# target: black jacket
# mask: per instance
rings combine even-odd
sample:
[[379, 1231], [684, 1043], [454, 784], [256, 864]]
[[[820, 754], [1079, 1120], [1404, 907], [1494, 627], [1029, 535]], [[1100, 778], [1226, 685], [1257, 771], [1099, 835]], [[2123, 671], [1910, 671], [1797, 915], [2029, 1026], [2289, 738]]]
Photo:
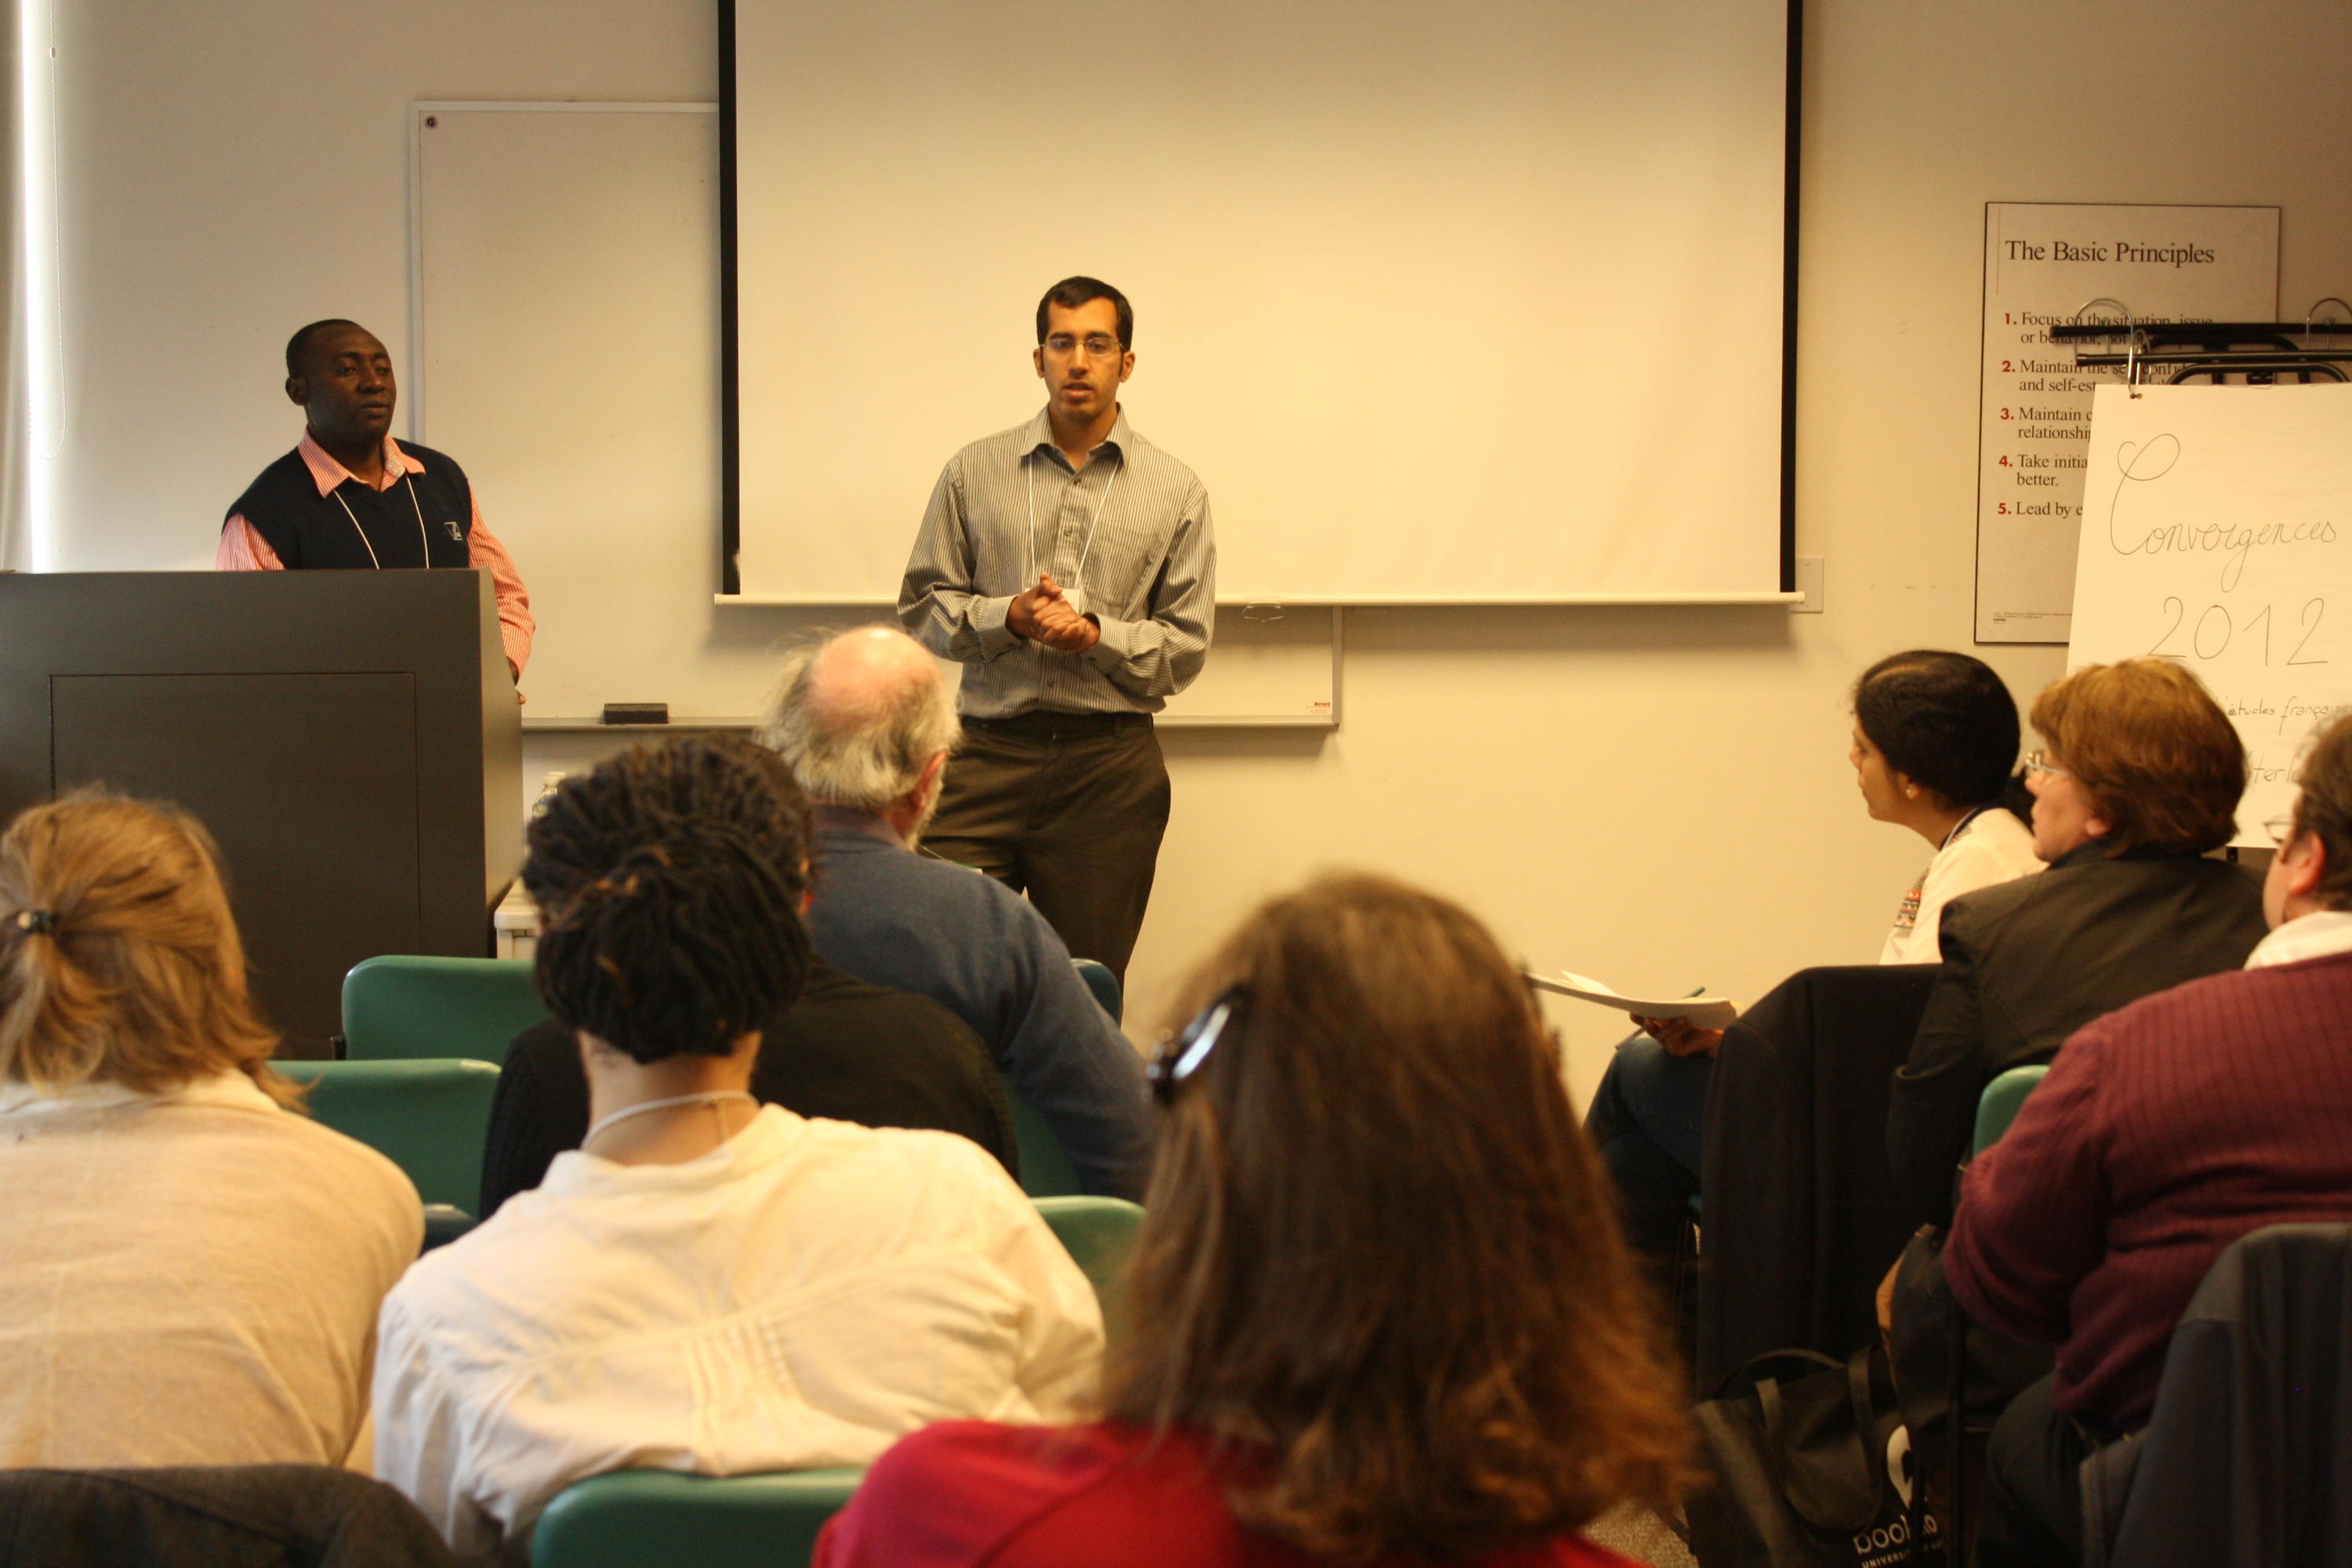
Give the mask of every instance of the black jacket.
[[2266, 1227], [2234, 1243], [2217, 1259], [2174, 1331], [2151, 1423], [2144, 1431], [2099, 1451], [2084, 1464], [2086, 1561], [2159, 1568], [2242, 1568], [2352, 1564], [2352, 1508], [2347, 1508], [2344, 1436], [2352, 1425], [2352, 1226], [2296, 1224]]
[[1696, 1371], [1702, 1398], [1756, 1355], [1785, 1348], [1805, 1348], [1842, 1360], [1876, 1336], [1874, 1288], [1901, 1251], [1911, 1226], [1891, 1188], [1883, 1134], [1890, 1075], [1904, 1055], [1938, 973], [1933, 965], [1822, 966], [1798, 972], [1754, 1005], [1726, 1031], [1711, 1078], [1705, 1132]]
[[2133, 851], [2110, 858], [2095, 842], [2078, 848], [2040, 873], [1970, 892], [1945, 906], [1939, 931], [1944, 966], [1906, 1061], [1895, 1075], [1886, 1129], [1888, 1154], [1907, 1213], [1915, 1222], [1949, 1223], [1955, 1170], [1971, 1147], [1977, 1102], [1990, 1079], [2013, 1067], [2051, 1060], [2070, 1034], [2097, 1017], [2158, 991], [2242, 964], [2265, 932], [2258, 882], [2242, 867], [2206, 858]]
[[[756, 1098], [802, 1115], [886, 1127], [942, 1130], [968, 1137], [1018, 1175], [1017, 1154], [1005, 1089], [982, 1041], [953, 1015], [929, 1000], [858, 981], [820, 960], [814, 961], [803, 998], [766, 1030], [751, 1086]], [[588, 1128], [589, 1093], [575, 1039], [562, 1026], [551, 1019], [517, 1036], [502, 1068], [485, 1146], [480, 1215], [486, 1220], [512, 1193], [538, 1186], [557, 1152], [578, 1147]]]

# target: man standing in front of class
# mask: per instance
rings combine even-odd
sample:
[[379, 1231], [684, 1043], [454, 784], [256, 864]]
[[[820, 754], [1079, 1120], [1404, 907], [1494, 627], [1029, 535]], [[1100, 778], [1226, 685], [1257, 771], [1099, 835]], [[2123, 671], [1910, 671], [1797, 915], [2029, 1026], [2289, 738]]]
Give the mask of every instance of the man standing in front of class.
[[1150, 718], [1200, 673], [1213, 632], [1214, 550], [1207, 493], [1192, 471], [1132, 429], [1118, 396], [1134, 369], [1132, 310], [1120, 291], [1095, 279], [1076, 276], [1053, 286], [1037, 306], [1034, 365], [1049, 394], [1045, 409], [1026, 423], [968, 446], [949, 460], [934, 490], [902, 583], [898, 609], [904, 627], [934, 653], [965, 665], [960, 701], [966, 742], [949, 765], [941, 802], [924, 840], [926, 847], [1025, 891], [1075, 956], [1099, 960], [1122, 978], [1146, 910], [1169, 808], [1170, 786]]

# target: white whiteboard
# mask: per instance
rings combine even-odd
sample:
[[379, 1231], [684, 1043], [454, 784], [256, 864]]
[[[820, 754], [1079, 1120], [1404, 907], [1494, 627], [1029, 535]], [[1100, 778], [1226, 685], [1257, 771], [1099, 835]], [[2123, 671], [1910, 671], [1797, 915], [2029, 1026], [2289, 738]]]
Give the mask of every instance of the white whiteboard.
[[739, 0], [735, 9], [742, 475], [740, 586], [745, 595], [805, 603], [888, 597], [904, 565], [904, 495], [926, 494], [953, 449], [1035, 413], [1032, 311], [1045, 286], [1073, 272], [1106, 278], [1135, 301], [1137, 370], [1122, 396], [1136, 427], [1201, 474], [1215, 508], [1222, 595], [1298, 604], [1779, 597], [1787, 0], [1657, 0], [1628, 5], [1497, 0], [872, 0], [850, 6]]
[[[580, 727], [612, 701], [667, 701], [675, 718], [750, 720], [765, 701], [776, 639], [819, 625], [886, 618], [893, 593], [819, 614], [716, 604], [720, 542], [716, 115], [711, 105], [420, 103], [412, 107], [412, 342], [415, 353], [403, 400], [415, 438], [448, 452], [469, 474], [488, 525], [514, 552], [541, 626], [524, 683], [530, 728]], [[1277, 620], [1234, 604], [1222, 610], [1207, 673], [1162, 716], [1164, 723], [1333, 725], [1338, 721], [1337, 626], [1332, 611], [1290, 612]], [[929, 494], [888, 498], [902, 557]]]
[[2130, 395], [2122, 384], [2102, 384], [2095, 394], [2068, 667], [2146, 656], [2176, 659], [2197, 675], [2230, 715], [2246, 747], [2251, 779], [2239, 810], [2237, 843], [2268, 847], [2261, 824], [2292, 810], [2297, 753], [2307, 733], [2352, 702], [2352, 385], [2157, 385]]

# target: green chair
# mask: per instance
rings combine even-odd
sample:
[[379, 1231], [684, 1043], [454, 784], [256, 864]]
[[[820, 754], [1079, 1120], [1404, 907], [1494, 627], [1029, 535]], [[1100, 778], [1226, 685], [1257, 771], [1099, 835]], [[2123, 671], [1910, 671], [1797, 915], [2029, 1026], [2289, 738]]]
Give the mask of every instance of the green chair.
[[864, 1473], [857, 1468], [837, 1468], [717, 1478], [652, 1470], [621, 1471], [578, 1481], [551, 1501], [535, 1526], [531, 1544], [532, 1568], [668, 1568], [677, 1563], [703, 1568], [801, 1568], [809, 1562], [822, 1527], [849, 1500]]
[[1096, 1000], [1115, 1023], [1123, 1022], [1123, 998], [1119, 981], [1108, 966], [1096, 960], [1073, 957], [1072, 964], [1089, 987]]
[[[1948, 1468], [1945, 1476], [1946, 1495], [1949, 1500], [1948, 1540], [1965, 1542], [1971, 1500], [1967, 1492], [1964, 1454], [1969, 1439], [1990, 1430], [1965, 1420], [1965, 1394], [1967, 1384], [1967, 1333], [1971, 1322], [1955, 1295], [1948, 1299], [1946, 1327], [1949, 1350], [1947, 1364], [1947, 1408], [1953, 1429]], [[1981, 1153], [2003, 1136], [2025, 1101], [2048, 1071], [2046, 1063], [2012, 1068], [1996, 1076], [1981, 1092], [1974, 1126], [1972, 1152]]]
[[2038, 1086], [2049, 1070], [2046, 1063], [2014, 1068], [1997, 1076], [1981, 1093], [1974, 1127], [1973, 1151], [1980, 1153], [2002, 1137], [2032, 1089]]
[[448, 1205], [470, 1215], [478, 1204], [485, 1139], [500, 1069], [488, 1061], [463, 1059], [373, 1061], [281, 1060], [271, 1064], [285, 1077], [310, 1085], [309, 1106], [317, 1121], [379, 1151], [408, 1174], [426, 1205]]
[[1020, 1184], [1024, 1191], [1034, 1198], [1078, 1195], [1083, 1192], [1076, 1172], [1062, 1142], [1039, 1112], [1019, 1097], [1007, 1076], [1004, 1080], [1020, 1165]]
[[529, 961], [398, 955], [366, 959], [348, 972], [342, 987], [341, 1014], [346, 1056], [352, 1060], [463, 1058], [501, 1065], [512, 1037], [549, 1016], [537, 994]]
[[1036, 1208], [1093, 1285], [1106, 1308], [1110, 1304], [1114, 1286], [1126, 1263], [1145, 1212], [1139, 1205], [1121, 1199], [1101, 1196], [1049, 1196], [1034, 1199]]

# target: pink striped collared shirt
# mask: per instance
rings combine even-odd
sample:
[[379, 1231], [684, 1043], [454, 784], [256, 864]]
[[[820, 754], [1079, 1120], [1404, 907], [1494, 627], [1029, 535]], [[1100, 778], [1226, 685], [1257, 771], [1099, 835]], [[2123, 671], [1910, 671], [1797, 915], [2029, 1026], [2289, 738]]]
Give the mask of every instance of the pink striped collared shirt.
[[[488, 572], [492, 581], [505, 656], [518, 682], [529, 658], [536, 627], [526, 588], [509, 550], [487, 529], [476, 500], [468, 531], [468, 565]], [[226, 519], [216, 552], [215, 569], [223, 571], [284, 570], [275, 552], [241, 513]], [[306, 430], [297, 448], [323, 498], [354, 475], [322, 448]], [[371, 488], [387, 490], [407, 472], [425, 472], [425, 465], [386, 436], [383, 480]]]

